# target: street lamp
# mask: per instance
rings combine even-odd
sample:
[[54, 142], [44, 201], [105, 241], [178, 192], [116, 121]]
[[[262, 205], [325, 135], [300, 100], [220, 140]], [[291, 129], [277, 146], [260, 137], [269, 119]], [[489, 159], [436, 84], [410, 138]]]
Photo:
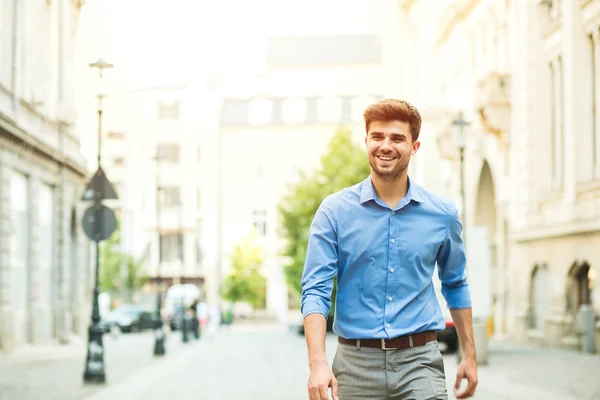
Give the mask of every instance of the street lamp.
[[158, 149], [156, 155], [153, 159], [156, 161], [156, 212], [156, 228], [158, 239], [158, 250], [157, 273], [157, 298], [155, 319], [154, 326], [154, 335], [155, 339], [154, 348], [154, 356], [162, 356], [166, 354], [165, 343], [165, 337], [163, 323], [161, 314], [162, 304], [161, 281], [161, 258], [162, 254], [161, 247], [160, 218], [160, 201], [159, 178], [160, 162], [162, 159], [162, 155]]
[[[88, 341], [86, 361], [84, 375], [84, 382], [100, 383], [104, 383], [106, 379], [104, 361], [103, 332], [103, 328], [100, 324], [99, 295], [100, 294], [99, 281], [99, 271], [100, 239], [96, 237], [95, 244], [95, 278], [93, 295], [92, 318], [91, 324], [88, 329]], [[98, 94], [99, 103], [98, 106], [98, 152], [97, 159], [99, 172], [101, 167], [101, 145], [102, 123], [102, 100], [104, 95]], [[114, 66], [100, 59], [98, 61], [89, 64], [89, 68], [98, 68], [101, 80], [103, 69], [110, 68]], [[94, 207], [99, 210], [102, 206], [101, 201], [102, 192], [94, 192]]]
[[452, 124], [455, 129], [455, 140], [459, 151], [460, 169], [460, 185], [461, 207], [461, 221], [465, 229], [463, 229], [463, 241], [466, 245], [466, 237], [465, 233], [466, 227], [466, 199], [465, 194], [464, 155], [466, 144], [464, 133], [465, 127], [469, 126], [471, 123], [465, 120], [462, 112], [461, 111], [452, 123]]
[[[101, 140], [102, 120], [102, 116], [103, 112], [102, 107], [102, 101], [105, 96], [102, 94], [98, 94], [98, 131], [97, 135], [98, 147], [98, 153], [97, 157], [98, 163], [99, 167], [101, 163]], [[88, 64], [90, 68], [95, 68], [99, 70], [99, 76], [101, 80], [103, 76], [103, 70], [113, 68], [113, 65], [104, 61], [104, 60], [100, 58], [93, 63]]]

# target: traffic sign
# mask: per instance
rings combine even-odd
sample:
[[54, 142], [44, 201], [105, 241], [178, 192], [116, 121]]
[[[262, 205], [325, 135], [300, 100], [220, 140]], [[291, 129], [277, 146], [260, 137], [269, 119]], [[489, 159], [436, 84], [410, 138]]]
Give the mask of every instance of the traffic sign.
[[87, 185], [81, 199], [85, 201], [88, 200], [100, 200], [119, 199], [112, 185], [106, 176], [105, 172], [103, 170], [100, 166], [94, 175]]
[[99, 241], [106, 240], [114, 233], [117, 225], [116, 217], [113, 211], [109, 208], [103, 205], [95, 205], [89, 207], [85, 212], [83, 218], [83, 229], [86, 234], [91, 240], [99, 242]]

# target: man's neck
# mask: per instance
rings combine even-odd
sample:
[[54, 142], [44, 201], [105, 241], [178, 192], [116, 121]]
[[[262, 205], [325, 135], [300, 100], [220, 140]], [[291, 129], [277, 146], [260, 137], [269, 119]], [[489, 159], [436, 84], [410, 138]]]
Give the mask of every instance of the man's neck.
[[394, 209], [401, 199], [406, 196], [408, 189], [408, 176], [406, 172], [400, 177], [392, 181], [383, 180], [374, 173], [371, 176], [373, 186], [378, 197], [387, 204], [390, 208]]

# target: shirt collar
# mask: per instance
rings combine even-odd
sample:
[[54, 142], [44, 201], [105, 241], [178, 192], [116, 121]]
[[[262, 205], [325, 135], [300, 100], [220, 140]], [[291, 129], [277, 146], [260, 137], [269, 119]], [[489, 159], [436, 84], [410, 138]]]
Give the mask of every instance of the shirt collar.
[[[368, 201], [374, 200], [375, 202], [378, 198], [371, 180], [371, 174], [363, 182], [361, 190], [360, 203], [363, 204]], [[407, 194], [404, 199], [405, 201], [401, 201], [401, 203], [407, 203], [413, 200], [420, 203], [424, 201], [423, 200], [417, 184], [411, 182], [410, 177], [408, 177], [408, 189]]]

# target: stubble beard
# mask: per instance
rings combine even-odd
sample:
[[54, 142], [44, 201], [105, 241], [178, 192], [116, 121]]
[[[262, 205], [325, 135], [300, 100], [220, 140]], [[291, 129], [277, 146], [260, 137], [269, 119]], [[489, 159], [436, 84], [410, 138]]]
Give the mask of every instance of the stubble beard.
[[388, 182], [392, 182], [396, 181], [403, 176], [406, 171], [408, 167], [408, 162], [406, 163], [402, 162], [402, 159], [398, 160], [397, 165], [391, 169], [380, 169], [377, 165], [377, 160], [374, 156], [373, 159], [369, 160], [370, 165], [373, 172], [377, 177], [383, 181]]

